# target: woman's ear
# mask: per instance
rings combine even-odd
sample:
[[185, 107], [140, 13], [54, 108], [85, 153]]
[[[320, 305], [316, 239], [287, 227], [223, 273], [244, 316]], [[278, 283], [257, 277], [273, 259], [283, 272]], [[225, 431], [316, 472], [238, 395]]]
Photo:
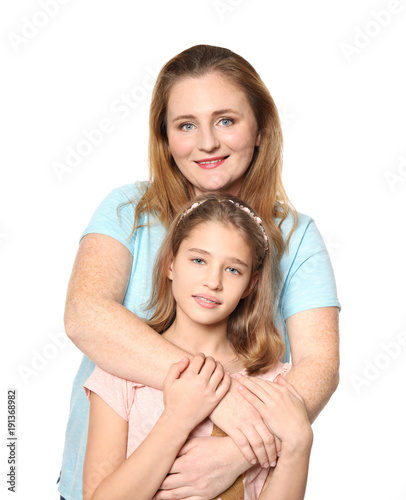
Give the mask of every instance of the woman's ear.
[[173, 277], [173, 269], [174, 257], [172, 253], [171, 254], [168, 263], [167, 274], [167, 278], [172, 281]]
[[246, 289], [241, 298], [246, 298], [251, 292], [255, 286], [259, 278], [259, 271], [257, 270], [255, 271], [254, 271], [251, 277], [251, 279]]
[[258, 147], [260, 146], [261, 140], [261, 132], [258, 132], [256, 139], [255, 146]]

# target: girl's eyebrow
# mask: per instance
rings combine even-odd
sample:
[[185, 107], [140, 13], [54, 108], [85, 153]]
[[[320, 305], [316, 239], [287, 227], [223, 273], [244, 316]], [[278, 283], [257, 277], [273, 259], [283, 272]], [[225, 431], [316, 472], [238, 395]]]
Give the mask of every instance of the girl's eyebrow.
[[[212, 117], [214, 117], [219, 115], [231, 113], [235, 114], [239, 114], [238, 112], [232, 109], [220, 109], [222, 110], [215, 111], [212, 113]], [[186, 114], [188, 115], [180, 115], [174, 118], [172, 122], [175, 122], [179, 120], [192, 119], [196, 119], [196, 116], [191, 114]]]
[[[230, 256], [231, 257], [226, 257], [226, 259], [229, 263], [241, 265], [247, 268], [250, 267], [245, 262], [241, 260], [236, 257]], [[203, 255], [211, 256], [211, 253], [205, 250], [197, 248], [189, 248], [187, 252], [196, 253]]]

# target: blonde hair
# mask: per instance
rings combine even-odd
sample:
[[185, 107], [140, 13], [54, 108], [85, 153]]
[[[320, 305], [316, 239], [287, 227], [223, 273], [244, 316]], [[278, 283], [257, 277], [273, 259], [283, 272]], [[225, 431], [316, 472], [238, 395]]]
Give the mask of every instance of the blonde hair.
[[297, 223], [297, 214], [290, 202], [282, 185], [282, 148], [283, 142], [281, 126], [276, 106], [267, 88], [254, 68], [245, 59], [228, 49], [207, 45], [197, 45], [182, 52], [170, 60], [160, 71], [153, 92], [150, 110], [149, 126], [150, 130], [149, 151], [150, 186], [137, 204], [133, 230], [137, 228], [139, 216], [144, 212], [156, 214], [166, 228], [184, 204], [193, 199], [194, 195], [193, 186], [180, 171], [173, 159], [169, 147], [167, 133], [167, 106], [171, 90], [181, 79], [201, 77], [211, 72], [216, 72], [227, 78], [243, 90], [253, 111], [261, 137], [261, 143], [253, 152], [253, 159], [245, 175], [239, 196], [245, 202], [251, 205], [267, 224], [279, 257], [284, 253], [285, 245], [281, 225], [291, 211], [293, 218], [293, 225], [287, 243]]
[[[261, 225], [247, 211], [254, 212], [246, 203], [232, 196], [215, 193], [211, 193], [197, 198], [191, 208], [189, 202], [172, 222], [157, 256], [153, 274], [153, 292], [146, 309], [154, 311], [147, 323], [160, 334], [166, 331], [172, 324], [176, 316], [176, 304], [172, 291], [172, 283], [167, 276], [165, 270], [169, 269], [171, 258], [176, 256], [182, 241], [186, 238], [200, 225], [210, 223], [218, 223], [236, 229], [246, 242], [251, 251], [253, 264], [252, 272], [259, 270], [259, 278], [250, 294], [241, 300], [228, 319], [227, 336], [236, 352], [241, 358], [249, 374], [261, 373], [268, 370], [284, 354], [284, 343], [277, 330], [274, 322], [277, 300], [277, 293], [280, 280], [277, 252], [267, 230], [267, 224], [262, 221]], [[241, 208], [234, 203], [241, 203], [247, 210]]]

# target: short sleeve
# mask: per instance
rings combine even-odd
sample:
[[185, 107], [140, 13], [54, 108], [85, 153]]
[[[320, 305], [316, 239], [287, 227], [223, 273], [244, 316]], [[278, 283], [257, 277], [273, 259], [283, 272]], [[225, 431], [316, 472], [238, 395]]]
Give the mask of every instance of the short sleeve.
[[96, 210], [81, 237], [82, 239], [85, 235], [93, 233], [102, 234], [112, 237], [121, 243], [134, 255], [134, 249], [135, 233], [132, 235], [134, 222], [135, 205], [142, 193], [146, 188], [146, 183], [139, 183], [137, 184], [129, 184], [115, 189], [107, 195]]
[[255, 375], [256, 377], [273, 382], [274, 382], [276, 378], [280, 375], [283, 377], [289, 372], [292, 366], [290, 363], [283, 363], [279, 362], [274, 366], [269, 371], [262, 374]]
[[94, 392], [100, 397], [121, 417], [128, 422], [129, 418], [130, 410], [134, 400], [135, 390], [136, 387], [142, 387], [142, 385], [117, 377], [107, 372], [96, 366], [93, 372], [83, 386], [85, 391], [86, 396], [89, 400], [90, 392]]
[[313, 220], [306, 216], [301, 216], [298, 227], [293, 236], [288, 258], [289, 266], [281, 296], [280, 309], [284, 321], [290, 316], [298, 312], [319, 307], [341, 307], [337, 297], [336, 283], [330, 259], [322, 237]]

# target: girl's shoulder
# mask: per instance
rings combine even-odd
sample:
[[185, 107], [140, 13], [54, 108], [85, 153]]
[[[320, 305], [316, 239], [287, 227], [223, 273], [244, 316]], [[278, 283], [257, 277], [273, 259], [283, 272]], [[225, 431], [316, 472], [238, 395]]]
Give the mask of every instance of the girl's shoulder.
[[[288, 373], [292, 366], [290, 363], [283, 363], [278, 361], [266, 372], [254, 376], [262, 379], [273, 382], [277, 377], [279, 375], [284, 376]], [[246, 376], [247, 374], [245, 369], [238, 373]], [[232, 375], [234, 378], [237, 373]]]

